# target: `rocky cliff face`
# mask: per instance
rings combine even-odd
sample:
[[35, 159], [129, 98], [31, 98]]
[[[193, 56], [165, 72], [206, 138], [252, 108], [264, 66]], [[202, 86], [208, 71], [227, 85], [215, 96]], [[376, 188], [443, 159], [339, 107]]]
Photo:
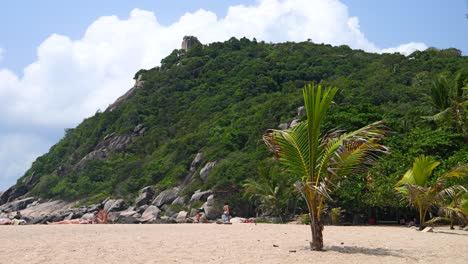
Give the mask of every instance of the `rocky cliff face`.
[[141, 75], [139, 75], [137, 80], [136, 81], [134, 86], [128, 91], [123, 95], [116, 100], [115, 102], [110, 105], [109, 106], [106, 110], [107, 111], [111, 112], [121, 105], [121, 104], [135, 95], [139, 89], [143, 86], [144, 82], [144, 81], [141, 80]]

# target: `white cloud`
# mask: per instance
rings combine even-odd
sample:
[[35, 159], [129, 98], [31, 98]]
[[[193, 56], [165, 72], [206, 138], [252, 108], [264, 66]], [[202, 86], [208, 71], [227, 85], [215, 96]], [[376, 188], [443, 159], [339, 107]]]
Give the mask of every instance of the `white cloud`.
[[403, 44], [399, 45], [398, 47], [383, 49], [380, 51], [383, 53], [400, 53], [404, 55], [409, 55], [415, 51], [420, 50], [424, 50], [428, 48], [429, 47], [425, 44], [420, 42], [409, 42], [411, 43]]
[[[218, 18], [215, 13], [201, 9], [192, 13], [186, 13], [174, 24], [167, 26], [161, 25], [152, 12], [136, 9], [132, 10], [128, 19], [122, 19], [115, 16], [105, 16], [99, 18], [89, 26], [81, 39], [73, 40], [66, 36], [53, 34], [44, 41], [37, 49], [37, 60], [26, 67], [22, 76], [18, 76], [8, 69], [0, 69], [0, 123], [5, 122], [22, 126], [38, 126], [57, 130], [77, 125], [83, 118], [95, 113], [97, 109], [104, 109], [133, 85], [132, 75], [141, 68], [151, 68], [159, 64], [160, 60], [174, 49], [179, 48], [183, 35], [193, 35], [198, 37], [202, 43], [226, 40], [233, 36], [240, 38], [244, 36], [272, 42], [293, 41], [303, 41], [310, 38], [313, 42], [337, 45], [347, 44], [351, 47], [372, 52], [391, 52], [395, 51], [406, 53], [414, 49], [425, 49], [426, 45], [419, 43], [408, 43], [395, 48], [381, 50], [368, 40], [360, 29], [358, 17], [350, 17], [346, 6], [338, 0], [260, 0], [253, 5], [247, 6], [241, 5], [229, 7], [226, 17]], [[0, 175], [5, 174], [4, 169], [0, 167]], [[19, 164], [25, 164], [25, 158]]]
[[4, 48], [3, 50], [0, 46], [0, 63], [2, 61], [4, 52]]
[[19, 175], [22, 175], [31, 165], [34, 160], [49, 147], [52, 142], [33, 134], [15, 134], [10, 133], [6, 134], [0, 134], [0, 191], [6, 189], [13, 184], [14, 184]]

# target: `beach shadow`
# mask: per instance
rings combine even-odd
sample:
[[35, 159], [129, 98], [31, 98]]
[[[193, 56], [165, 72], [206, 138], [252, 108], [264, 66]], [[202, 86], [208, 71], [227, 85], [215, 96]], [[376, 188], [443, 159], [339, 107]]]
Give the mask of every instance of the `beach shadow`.
[[401, 258], [408, 258], [408, 256], [405, 256], [401, 254], [401, 252], [384, 248], [371, 248], [352, 246], [331, 246], [323, 248], [327, 251], [333, 251], [346, 254], [361, 254], [373, 256], [391, 256]]
[[440, 233], [452, 235], [467, 236], [468, 236], [468, 234], [463, 234], [455, 232], [445, 231], [440, 231], [438, 230], [433, 233]]

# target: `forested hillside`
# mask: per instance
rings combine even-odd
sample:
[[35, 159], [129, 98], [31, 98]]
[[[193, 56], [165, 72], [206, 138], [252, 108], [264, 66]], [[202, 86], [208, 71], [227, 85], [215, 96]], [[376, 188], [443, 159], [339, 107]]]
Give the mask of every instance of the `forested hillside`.
[[[308, 42], [271, 44], [253, 40], [233, 38], [225, 42], [206, 45], [196, 45], [189, 50], [175, 50], [161, 62], [161, 66], [137, 72], [134, 77], [142, 76], [133, 94], [111, 109], [98, 112], [75, 128], [67, 129], [63, 138], [44, 155], [37, 159], [16, 186], [20, 193], [43, 197], [71, 200], [82, 199], [93, 202], [109, 197], [133, 199], [139, 189], [151, 185], [160, 190], [179, 185], [190, 172], [191, 164], [198, 152], [203, 154], [202, 163], [216, 162], [206, 179], [199, 178], [200, 167], [194, 172], [193, 181], [182, 190], [189, 197], [196, 189], [231, 190], [233, 203], [248, 199], [243, 194], [245, 180], [259, 178], [261, 167], [270, 166], [271, 155], [262, 141], [262, 133], [269, 128], [276, 128], [297, 118], [297, 108], [302, 105], [302, 87], [313, 82], [340, 88], [323, 132], [334, 128], [352, 130], [382, 119], [390, 131], [383, 143], [390, 148], [392, 154], [381, 157], [380, 164], [372, 168], [366, 173], [348, 177], [334, 195], [337, 205], [350, 209], [359, 210], [371, 206], [385, 206], [398, 207], [403, 205], [392, 187], [411, 165], [415, 157], [421, 154], [431, 155], [442, 163], [435, 173], [440, 175], [453, 166], [468, 162], [468, 144], [464, 143], [462, 134], [450, 120], [432, 121], [423, 118], [438, 113], [431, 97], [432, 82], [442, 74], [449, 81], [454, 81], [458, 72], [468, 69], [468, 58], [455, 49], [440, 50], [431, 49], [406, 56], [398, 54], [373, 54], [343, 46], [335, 47]], [[466, 179], [461, 184], [468, 185]]]

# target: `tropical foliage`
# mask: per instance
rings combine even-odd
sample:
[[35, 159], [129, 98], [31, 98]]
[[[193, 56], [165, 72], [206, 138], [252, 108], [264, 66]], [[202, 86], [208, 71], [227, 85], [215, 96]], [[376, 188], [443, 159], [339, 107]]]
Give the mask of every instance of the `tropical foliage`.
[[[464, 186], [460, 185], [447, 186], [446, 182], [448, 178], [464, 177], [468, 175], [468, 166], [462, 166], [454, 168], [442, 176], [432, 179], [431, 178], [436, 167], [440, 165], [440, 162], [435, 161], [433, 157], [422, 155], [415, 159], [412, 168], [407, 171], [396, 185], [396, 190], [402, 194], [408, 200], [409, 204], [415, 207], [419, 211], [420, 227], [421, 231], [426, 225], [426, 216], [432, 207], [433, 207], [447, 199], [456, 200], [456, 197], [462, 193], [468, 192]], [[451, 206], [445, 206], [447, 213]]]
[[385, 132], [381, 127], [381, 123], [377, 122], [355, 131], [347, 133], [341, 130], [333, 130], [326, 133], [322, 131], [324, 122], [331, 103], [338, 90], [334, 88], [323, 89], [321, 85], [308, 85], [303, 90], [303, 94], [307, 119], [298, 125], [288, 130], [267, 130], [263, 137], [265, 142], [282, 164], [286, 166], [289, 172], [299, 180], [295, 185], [306, 201], [311, 221], [312, 241], [310, 246], [312, 250], [323, 250], [323, 239], [322, 235], [323, 225], [321, 216], [325, 205], [325, 199], [331, 199], [329, 191], [340, 179], [348, 177], [357, 170], [373, 164], [378, 153], [386, 153], [386, 148], [379, 143]]
[[[306, 84], [314, 82], [329, 87], [339, 87], [327, 119], [323, 123], [323, 132], [335, 128], [351, 131], [383, 119], [392, 132], [382, 140], [393, 151], [367, 172], [340, 180], [340, 187], [329, 195], [336, 201], [332, 206], [346, 208], [346, 215], [353, 213], [366, 214], [368, 207], [384, 207], [399, 208], [406, 206], [394, 194], [393, 187], [418, 155], [432, 155], [442, 163], [435, 174], [443, 174], [452, 167], [468, 163], [468, 146], [452, 124], [427, 122], [420, 116], [431, 116], [443, 110], [434, 111], [430, 94], [433, 80], [442, 73], [449, 80], [455, 80], [460, 69], [468, 69], [468, 58], [455, 49], [418, 51], [408, 56], [397, 54], [377, 54], [351, 49], [347, 46], [336, 47], [308, 42], [269, 43], [233, 38], [228, 41], [196, 46], [188, 51], [175, 50], [164, 59], [158, 67], [137, 71], [135, 78], [139, 76], [144, 83], [134, 96], [112, 111], [98, 111], [74, 128], [66, 129], [63, 138], [45, 154], [34, 161], [31, 167], [18, 182], [18, 189], [31, 192], [36, 196], [71, 200], [82, 199], [97, 202], [109, 196], [133, 200], [139, 189], [149, 185], [162, 189], [178, 185], [189, 172], [191, 162], [200, 151], [204, 154], [203, 162], [218, 161], [204, 182], [198, 176], [199, 168], [194, 176], [196, 180], [183, 192], [189, 197], [196, 189], [233, 189], [240, 198], [238, 204], [248, 204], [249, 200], [243, 194], [243, 184], [247, 179], [258, 177], [257, 166], [272, 157], [260, 139], [267, 128], [275, 128], [281, 123], [290, 123], [297, 115], [296, 109], [303, 104], [301, 90]], [[106, 159], [90, 161], [78, 170], [72, 169], [64, 174], [65, 169], [72, 168], [109, 135], [130, 135], [139, 123], [145, 127], [144, 135], [136, 138], [122, 151], [111, 154]], [[450, 184], [468, 185], [467, 179], [447, 179]]]
[[462, 133], [464, 137], [465, 143], [468, 143], [468, 112], [468, 71], [460, 71], [456, 76], [454, 81], [450, 81], [443, 75], [439, 76], [433, 83], [431, 90], [431, 97], [433, 102], [433, 106], [437, 112], [434, 116], [426, 117], [426, 119], [439, 122], [446, 123], [453, 126], [458, 133]]
[[293, 178], [281, 171], [279, 167], [266, 162], [266, 165], [259, 165], [258, 172], [258, 177], [247, 179], [244, 184], [244, 195], [250, 199], [257, 208], [259, 215], [271, 215], [280, 217], [283, 222], [285, 218], [290, 213], [291, 205], [295, 203], [296, 198], [293, 191]]

